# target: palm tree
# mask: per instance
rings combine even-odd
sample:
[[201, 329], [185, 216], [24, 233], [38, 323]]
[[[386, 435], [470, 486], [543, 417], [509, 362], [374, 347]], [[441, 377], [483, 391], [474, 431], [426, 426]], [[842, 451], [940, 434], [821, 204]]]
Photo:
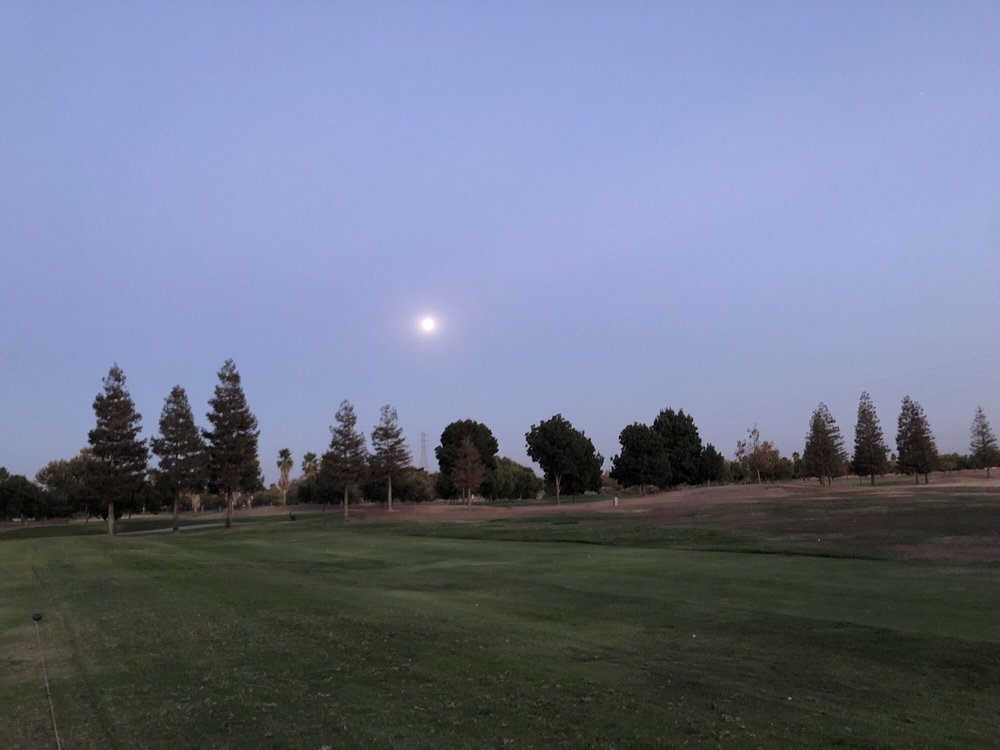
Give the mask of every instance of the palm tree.
[[282, 494], [282, 505], [287, 505], [287, 493], [289, 485], [289, 474], [293, 466], [293, 462], [291, 453], [289, 449], [284, 448], [279, 451], [277, 465], [280, 471], [279, 488]]
[[313, 452], [307, 452], [304, 456], [301, 465], [304, 479], [309, 479], [313, 478], [318, 474], [319, 468], [319, 457]]

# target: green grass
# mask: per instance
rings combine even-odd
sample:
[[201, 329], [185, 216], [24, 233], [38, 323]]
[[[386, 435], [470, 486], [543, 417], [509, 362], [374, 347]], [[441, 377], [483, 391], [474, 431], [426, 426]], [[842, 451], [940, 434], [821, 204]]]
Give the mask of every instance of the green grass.
[[64, 748], [352, 748], [935, 747], [994, 747], [1000, 686], [1000, 569], [822, 556], [822, 551], [740, 531], [635, 527], [574, 517], [519, 523], [440, 525], [350, 523], [330, 514], [171, 537], [104, 538], [73, 533], [0, 538], [0, 702], [8, 718], [0, 724], [0, 748], [36, 748], [54, 745], [31, 612], [43, 610], [42, 636]]

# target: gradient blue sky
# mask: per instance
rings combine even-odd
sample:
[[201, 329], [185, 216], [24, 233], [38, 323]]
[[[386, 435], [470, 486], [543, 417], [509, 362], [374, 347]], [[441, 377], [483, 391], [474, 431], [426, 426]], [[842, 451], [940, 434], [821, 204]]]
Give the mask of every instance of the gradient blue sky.
[[[691, 412], [703, 436], [729, 455], [752, 422], [786, 454], [801, 449], [811, 410], [825, 400], [852, 442], [858, 395], [868, 388], [890, 441], [904, 393], [923, 404], [942, 450], [968, 451], [968, 429], [978, 403], [1000, 429], [1000, 8], [997, 2], [797, 2], [2, 3], [0, 20], [0, 465], [31, 475], [50, 459], [76, 454], [93, 424], [92, 402], [111, 363], [120, 363], [150, 436], [172, 384], [184, 385], [201, 424], [223, 359], [234, 357], [261, 428], [261, 463], [273, 481], [277, 449], [323, 452], [338, 403], [350, 398], [369, 433], [384, 402], [396, 406], [417, 462], [423, 430], [432, 449], [448, 421], [472, 417], [492, 427], [503, 454], [525, 462], [524, 432], [558, 411], [587, 433], [610, 460], [621, 427], [670, 406]], [[441, 317], [438, 336], [420, 337], [416, 320], [427, 311]]]

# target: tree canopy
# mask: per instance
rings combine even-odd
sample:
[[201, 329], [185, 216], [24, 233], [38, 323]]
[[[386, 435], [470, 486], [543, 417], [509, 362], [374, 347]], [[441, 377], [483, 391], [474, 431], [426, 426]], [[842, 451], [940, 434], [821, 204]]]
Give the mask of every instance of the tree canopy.
[[625, 427], [618, 436], [622, 451], [612, 459], [611, 477], [625, 486], [639, 486], [642, 495], [646, 486], [666, 487], [671, 483], [672, 475], [670, 457], [667, 444], [660, 432], [646, 425], [637, 422]]
[[[434, 449], [439, 468], [437, 483], [438, 494], [443, 498], [451, 498], [460, 494], [460, 489], [453, 480], [453, 468], [464, 451], [464, 442], [467, 437], [475, 448], [483, 467], [483, 478], [474, 490], [479, 491], [481, 485], [490, 483], [496, 467], [498, 447], [498, 443], [491, 430], [484, 424], [471, 419], [455, 420], [447, 425], [441, 435], [440, 444]], [[492, 486], [486, 491], [492, 495]]]
[[491, 483], [491, 497], [495, 499], [535, 499], [542, 490], [544, 483], [531, 468], [522, 465], [506, 457], [502, 457], [497, 460], [497, 465]]
[[730, 480], [731, 476], [729, 466], [725, 456], [718, 451], [713, 444], [707, 443], [702, 453], [702, 479], [709, 482], [726, 482]]
[[596, 450], [591, 440], [581, 431], [576, 429], [559, 413], [549, 419], [532, 426], [526, 435], [527, 454], [542, 468], [547, 480], [553, 482], [558, 504], [561, 500], [563, 490], [572, 494], [591, 490], [599, 490], [604, 459]]
[[662, 437], [669, 457], [670, 471], [669, 483], [674, 485], [685, 484], [694, 485], [700, 482], [701, 467], [702, 443], [693, 418], [682, 409], [676, 412], [669, 408], [661, 411], [652, 423], [652, 429]]

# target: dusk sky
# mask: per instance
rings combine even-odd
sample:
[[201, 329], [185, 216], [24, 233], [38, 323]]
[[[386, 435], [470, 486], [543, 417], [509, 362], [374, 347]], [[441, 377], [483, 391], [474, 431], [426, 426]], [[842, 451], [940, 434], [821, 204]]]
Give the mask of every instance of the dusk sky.
[[[869, 389], [892, 450], [900, 401], [907, 393], [924, 406], [940, 450], [966, 452], [977, 404], [1000, 430], [1000, 2], [684, 3], [652, 2], [2, 3], [0, 12], [0, 466], [31, 476], [50, 459], [71, 457], [85, 446], [102, 377], [118, 361], [150, 437], [171, 386], [185, 386], [201, 427], [222, 361], [233, 357], [261, 429], [260, 462], [272, 482], [278, 450], [324, 452], [338, 403], [349, 398], [369, 435], [383, 403], [395, 406], [418, 465], [421, 432], [427, 432], [429, 458], [446, 423], [467, 417], [491, 427], [504, 454], [527, 464], [523, 435], [531, 425], [560, 412], [589, 435], [610, 463], [621, 427], [672, 406], [692, 414], [703, 438], [728, 456], [753, 423], [787, 455], [802, 449], [811, 411], [826, 401], [852, 448], [858, 396]], [[438, 317], [439, 329], [425, 336], [417, 324], [425, 313]]]

